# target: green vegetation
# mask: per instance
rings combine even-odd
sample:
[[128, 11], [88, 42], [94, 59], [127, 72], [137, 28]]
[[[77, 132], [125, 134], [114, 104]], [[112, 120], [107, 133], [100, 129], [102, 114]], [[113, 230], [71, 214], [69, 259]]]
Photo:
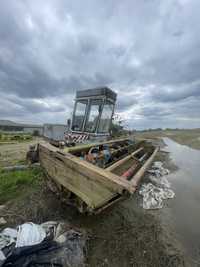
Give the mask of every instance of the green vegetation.
[[110, 131], [111, 135], [113, 138], [122, 136], [126, 135], [130, 133], [130, 131], [126, 129], [124, 120], [118, 115], [115, 115], [115, 116], [111, 124], [111, 128]]
[[29, 134], [19, 133], [12, 133], [0, 132], [0, 143], [14, 142], [18, 142], [29, 141], [33, 139], [33, 136]]
[[7, 202], [8, 200], [15, 199], [20, 196], [20, 197], [27, 193], [35, 189], [37, 189], [41, 182], [43, 174], [41, 169], [39, 168], [32, 168], [34, 169], [29, 169], [21, 171], [14, 171], [6, 172], [0, 171], [0, 204]]

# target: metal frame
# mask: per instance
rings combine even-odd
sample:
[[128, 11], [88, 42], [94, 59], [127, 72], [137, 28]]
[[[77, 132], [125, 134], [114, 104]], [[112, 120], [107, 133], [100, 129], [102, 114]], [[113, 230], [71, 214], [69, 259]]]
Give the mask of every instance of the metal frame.
[[[77, 102], [83, 100], [87, 100], [87, 105], [84, 116], [84, 120], [82, 124], [81, 131], [76, 131], [71, 129], [72, 134], [73, 133], [82, 134], [84, 133], [89, 135], [98, 136], [109, 136], [110, 132], [106, 133], [102, 133], [98, 132], [98, 131], [100, 120], [103, 110], [105, 104], [105, 100], [111, 101], [109, 102], [112, 104], [113, 104], [112, 116], [111, 114], [109, 129], [110, 128], [112, 121], [115, 108], [115, 101], [112, 99], [108, 97], [104, 96], [90, 96], [92, 97], [87, 97], [75, 98], [75, 103], [72, 118], [71, 128], [73, 124], [75, 114], [77, 105]], [[95, 127], [95, 131], [93, 132], [91, 132], [85, 131], [86, 122], [87, 122], [90, 111], [90, 106], [91, 100], [95, 100], [94, 99], [98, 100], [102, 100], [101, 109], [98, 120]]]
[[[89, 100], [88, 98], [82, 98], [78, 99], [75, 99], [74, 109], [73, 110], [72, 119], [70, 127], [70, 131], [72, 132], [81, 133], [82, 131], [82, 129], [84, 129], [87, 116], [88, 112]], [[76, 110], [77, 106], [77, 102], [79, 102], [76, 100], [87, 100], [86, 108], [85, 111], [84, 115], [84, 119], [81, 126], [81, 131], [76, 131], [72, 130], [72, 127], [73, 123]]]
[[[104, 97], [93, 97], [88, 99], [89, 101], [87, 111], [88, 111], [86, 116], [85, 119], [85, 124], [83, 128], [83, 132], [90, 134], [98, 134], [97, 131], [99, 123], [100, 115], [101, 117], [102, 110], [104, 103]], [[100, 111], [98, 119], [96, 123], [94, 132], [87, 132], [85, 129], [86, 124], [88, 121], [91, 109], [91, 104], [92, 100], [101, 100], [101, 113]]]

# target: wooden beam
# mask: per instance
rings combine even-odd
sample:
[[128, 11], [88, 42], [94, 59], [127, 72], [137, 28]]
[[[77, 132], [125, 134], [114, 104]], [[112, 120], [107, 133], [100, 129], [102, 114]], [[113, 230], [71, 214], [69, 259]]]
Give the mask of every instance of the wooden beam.
[[138, 171], [133, 177], [130, 181], [133, 186], [136, 187], [146, 171], [149, 167], [153, 161], [156, 155], [159, 150], [159, 147], [157, 147], [149, 158], [145, 163]]
[[104, 144], [109, 144], [107, 145], [121, 142], [124, 142], [130, 140], [127, 138], [121, 138], [123, 139], [109, 140], [111, 141], [101, 142], [96, 143], [84, 144], [77, 145], [74, 147], [69, 147], [64, 149], [65, 152], [73, 153], [78, 152], [81, 150], [81, 151], [88, 150], [92, 147], [98, 146]]
[[92, 164], [91, 163], [81, 159], [69, 153], [62, 153], [62, 150], [59, 150], [47, 143], [42, 145], [44, 146], [42, 147], [46, 147], [47, 151], [53, 149], [53, 151], [57, 152], [56, 157], [60, 158], [60, 160], [64, 160], [67, 165], [67, 166], [71, 167], [78, 172], [80, 172], [88, 176], [93, 176], [93, 180], [94, 179], [102, 181], [100, 182], [105, 181], [108, 186], [109, 184], [111, 188], [115, 188], [113, 189], [115, 192], [117, 187], [119, 191], [119, 193], [124, 190], [131, 191], [131, 187], [129, 183], [125, 182], [124, 179], [106, 170]]
[[[149, 158], [133, 177], [130, 181], [123, 178], [109, 171], [109, 169], [103, 169], [77, 157], [70, 153], [66, 153], [61, 149], [55, 147], [47, 143], [43, 143], [38, 145], [40, 162], [49, 176], [56, 182], [75, 194], [85, 202], [91, 210], [96, 210], [105, 206], [110, 205], [110, 203], [116, 201], [128, 193], [134, 193], [137, 185], [139, 181], [153, 160], [158, 150], [158, 148], [154, 150], [152, 154]], [[135, 155], [144, 149], [142, 146], [120, 161], [122, 164]], [[116, 167], [120, 166], [118, 161], [118, 163]]]
[[95, 209], [104, 205], [109, 202], [109, 200], [116, 196], [118, 194], [122, 195], [126, 192], [134, 192], [135, 190], [129, 181], [127, 181], [120, 177], [112, 173], [91, 164], [79, 158], [68, 153], [60, 153], [61, 151], [57, 148], [55, 148], [49, 144], [45, 144], [39, 145], [39, 156], [41, 164], [47, 172], [48, 175], [54, 180], [81, 198], [91, 209]]
[[142, 147], [138, 149], [129, 155], [116, 162], [107, 168], [106, 169], [106, 170], [111, 172], [112, 171], [129, 160], [129, 159], [133, 157], [138, 153], [144, 149], [143, 147]]

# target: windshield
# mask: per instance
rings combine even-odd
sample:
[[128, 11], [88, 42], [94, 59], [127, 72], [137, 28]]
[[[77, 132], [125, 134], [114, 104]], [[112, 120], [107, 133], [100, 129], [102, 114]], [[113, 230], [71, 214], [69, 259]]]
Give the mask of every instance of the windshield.
[[77, 101], [76, 104], [75, 112], [73, 117], [72, 130], [77, 131], [82, 131], [82, 128], [84, 121], [86, 110], [87, 105], [88, 101], [86, 100], [79, 100], [81, 101]]
[[111, 121], [113, 112], [114, 105], [108, 101], [104, 104], [103, 110], [101, 115], [101, 119], [100, 119], [98, 132], [103, 133], [108, 133], [109, 131]]
[[100, 112], [101, 112], [102, 104], [102, 100], [94, 99], [96, 100], [91, 100], [90, 104], [90, 108], [85, 130], [88, 132], [90, 132], [94, 133], [96, 129], [99, 118]]

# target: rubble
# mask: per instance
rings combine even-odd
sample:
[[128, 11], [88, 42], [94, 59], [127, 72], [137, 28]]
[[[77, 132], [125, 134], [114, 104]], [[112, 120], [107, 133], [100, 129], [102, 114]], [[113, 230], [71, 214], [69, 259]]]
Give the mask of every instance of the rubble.
[[159, 177], [161, 177], [169, 174], [169, 170], [163, 167], [163, 163], [159, 161], [155, 161], [152, 166], [150, 170], [148, 170], [148, 174], [149, 173], [154, 176], [158, 178]]
[[142, 185], [139, 191], [139, 194], [143, 196], [143, 204], [142, 204], [144, 209], [159, 209], [163, 207], [163, 200], [174, 198], [175, 194], [171, 188], [171, 185], [165, 176], [169, 174], [169, 170], [164, 168], [162, 162], [158, 161], [157, 161], [153, 163], [152, 168], [147, 172], [150, 174], [148, 178], [152, 182], [150, 183], [146, 183]]
[[0, 234], [0, 267], [12, 267], [30, 266], [28, 267], [43, 266], [73, 266], [71, 267], [85, 266], [84, 261], [84, 251], [86, 239], [83, 233], [69, 228], [69, 226], [64, 223], [53, 222], [51, 221], [40, 225], [32, 223], [26, 223], [19, 225], [16, 229], [10, 228], [4, 229]]

